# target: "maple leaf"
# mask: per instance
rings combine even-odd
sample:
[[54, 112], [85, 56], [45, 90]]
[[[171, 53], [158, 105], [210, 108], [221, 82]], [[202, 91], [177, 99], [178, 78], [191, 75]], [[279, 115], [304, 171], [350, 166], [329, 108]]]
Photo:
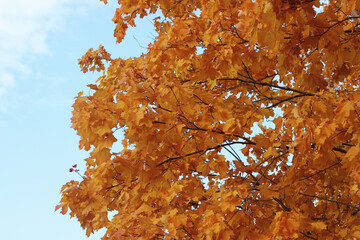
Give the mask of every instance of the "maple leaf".
[[119, 230], [115, 232], [112, 236], [115, 240], [120, 240], [121, 238], [121, 236], [123, 236], [125, 232], [121, 230]]
[[[78, 94], [73, 105], [72, 127], [80, 137], [79, 146], [89, 152], [84, 175], [80, 174], [76, 164], [68, 170], [81, 176], [81, 182], [71, 181], [62, 186], [60, 202], [54, 210], [77, 218], [88, 235], [102, 228], [107, 229], [104, 239], [283, 239], [336, 239], [359, 238], [360, 166], [358, 162], [360, 151], [360, 106], [359, 81], [360, 77], [358, 13], [359, 1], [314, 1], [292, 0], [256, 1], [249, 0], [235, 1], [122, 0], [113, 17], [116, 41], [121, 43], [129, 27], [135, 27], [135, 19], [147, 16], [153, 20], [157, 36], [142, 56], [128, 59], [112, 58], [102, 45], [96, 50], [91, 48], [79, 61], [82, 71], [102, 71], [103, 75], [93, 84], [89, 84], [89, 95]], [[122, 149], [113, 144], [121, 139]]]

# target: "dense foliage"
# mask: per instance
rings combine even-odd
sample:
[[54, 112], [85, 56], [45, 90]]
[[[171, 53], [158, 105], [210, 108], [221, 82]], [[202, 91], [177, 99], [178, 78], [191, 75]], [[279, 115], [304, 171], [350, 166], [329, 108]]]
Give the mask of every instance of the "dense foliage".
[[[134, 20], [156, 12], [153, 22], [158, 35], [148, 47], [148, 52], [137, 58], [113, 59], [102, 46], [97, 50], [90, 49], [79, 61], [83, 71], [104, 71], [97, 83], [88, 86], [93, 90], [89, 96], [79, 93], [73, 106], [72, 126], [81, 138], [79, 145], [90, 153], [82, 181], [67, 182], [62, 189], [62, 199], [57, 207], [64, 215], [70, 208], [70, 215], [76, 217], [89, 234], [101, 228], [106, 228], [105, 239], [360, 239], [360, 114], [359, 78], [360, 74], [360, 19], [357, 13], [360, 8], [360, 0], [322, 2], [316, 0], [120, 0], [113, 20], [116, 25], [115, 36], [120, 44], [129, 26], [135, 26]], [[123, 131], [122, 149], [119, 153], [113, 146], [121, 134], [113, 135]], [[254, 123], [260, 129], [254, 131]]]

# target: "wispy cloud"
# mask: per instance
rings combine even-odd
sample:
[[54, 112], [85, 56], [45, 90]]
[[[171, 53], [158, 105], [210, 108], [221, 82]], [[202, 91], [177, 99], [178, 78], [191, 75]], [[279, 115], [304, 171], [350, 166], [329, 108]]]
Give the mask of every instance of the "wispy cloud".
[[51, 55], [51, 50], [47, 41], [50, 33], [63, 28], [66, 21], [66, 16], [72, 13], [77, 13], [86, 11], [86, 6], [94, 5], [94, 1], [74, 0], [17, 0], [13, 1], [5, 0], [0, 0], [0, 109], [4, 107], [2, 101], [8, 89], [16, 85], [18, 77], [25, 77], [31, 74], [31, 70], [27, 64], [28, 60], [40, 55]]

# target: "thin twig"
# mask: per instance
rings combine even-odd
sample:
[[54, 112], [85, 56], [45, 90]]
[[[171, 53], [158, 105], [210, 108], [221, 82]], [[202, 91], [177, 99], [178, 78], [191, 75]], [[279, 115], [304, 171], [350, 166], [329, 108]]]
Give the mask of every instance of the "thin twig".
[[[217, 149], [222, 147], [227, 146], [234, 144], [250, 144], [245, 142], [241, 142], [235, 141], [237, 142], [225, 143], [227, 144], [222, 144], [212, 147], [202, 150], [197, 151], [190, 153], [184, 155], [185, 157], [201, 153], [204, 153], [211, 150]], [[173, 157], [169, 158], [166, 160], [158, 164], [157, 163], [157, 168], [158, 167], [166, 163], [168, 163], [174, 160], [177, 160], [183, 158], [182, 156], [176, 156], [178, 157]]]
[[320, 170], [313, 174], [309, 176], [303, 178], [298, 181], [303, 181], [316, 175], [322, 172], [327, 170], [328, 169], [333, 167], [341, 163], [341, 161], [340, 161], [338, 162], [337, 162], [321, 170]]
[[309, 197], [316, 198], [318, 199], [327, 201], [335, 203], [342, 205], [343, 205], [354, 208], [360, 211], [360, 207], [356, 206], [346, 203], [334, 200], [329, 199], [322, 197], [314, 195], [311, 195], [303, 193], [298, 193], [301, 195]]
[[239, 82], [254, 84], [259, 85], [272, 87], [288, 91], [290, 91], [294, 92], [299, 93], [305, 96], [319, 96], [315, 94], [303, 91], [286, 87], [279, 86], [277, 85], [264, 82], [259, 82], [251, 80], [251, 81], [238, 78], [220, 78], [216, 80], [224, 80], [241, 81]]

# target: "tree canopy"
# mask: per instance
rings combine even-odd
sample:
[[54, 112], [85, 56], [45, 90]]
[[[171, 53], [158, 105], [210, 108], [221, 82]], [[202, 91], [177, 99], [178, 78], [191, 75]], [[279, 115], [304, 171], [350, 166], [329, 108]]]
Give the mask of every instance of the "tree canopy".
[[[360, 97], [359, 88], [360, 66], [360, 16], [360, 1], [278, 0], [120, 0], [113, 20], [116, 25], [114, 35], [120, 44], [129, 26], [135, 26], [135, 18], [151, 17], [158, 34], [142, 56], [126, 59], [114, 58], [101, 46], [96, 50], [90, 49], [79, 61], [82, 71], [99, 71], [104, 73], [96, 83], [88, 85], [92, 91], [87, 95], [79, 93], [73, 106], [72, 126], [80, 137], [80, 147], [89, 152], [83, 179], [66, 183], [62, 189], [62, 198], [57, 208], [64, 214], [69, 210], [71, 217], [76, 217], [88, 235], [101, 228], [107, 229], [104, 239], [360, 239]], [[113, 148], [115, 141], [121, 141], [123, 149]]]

